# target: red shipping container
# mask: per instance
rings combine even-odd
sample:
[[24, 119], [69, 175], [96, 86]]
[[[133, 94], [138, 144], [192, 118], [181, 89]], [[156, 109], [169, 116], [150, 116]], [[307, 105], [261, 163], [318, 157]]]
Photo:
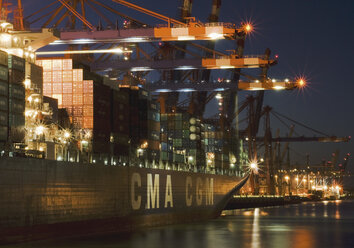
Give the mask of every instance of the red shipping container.
[[83, 103], [83, 95], [81, 94], [73, 94], [73, 105], [82, 105]]
[[63, 70], [62, 76], [63, 80], [63, 82], [72, 82], [73, 80], [73, 71], [71, 70]]
[[73, 82], [73, 93], [76, 94], [82, 94], [83, 92], [83, 83], [82, 81], [80, 82]]
[[68, 83], [63, 83], [63, 93], [69, 93], [69, 94], [73, 93], [73, 86], [72, 82]]

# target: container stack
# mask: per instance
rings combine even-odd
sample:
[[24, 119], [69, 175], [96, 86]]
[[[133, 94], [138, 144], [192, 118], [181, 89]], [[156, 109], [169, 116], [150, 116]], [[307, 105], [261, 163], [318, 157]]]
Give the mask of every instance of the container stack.
[[4, 145], [8, 138], [8, 127], [9, 111], [8, 107], [9, 97], [8, 87], [9, 89], [8, 76], [8, 57], [6, 52], [2, 51], [0, 51], [0, 142]]
[[140, 141], [143, 145], [145, 140], [147, 143], [147, 157], [149, 162], [155, 161], [155, 162], [159, 161], [160, 139], [160, 107], [158, 103], [152, 100], [145, 98], [147, 99], [140, 99], [139, 102], [140, 105], [139, 112], [141, 123], [140, 135], [141, 137]]
[[201, 162], [205, 159], [200, 158], [204, 156], [204, 152], [201, 146], [201, 135], [202, 125], [199, 119], [192, 116], [186, 112], [181, 113], [170, 113], [161, 115], [161, 161], [178, 166], [183, 165], [187, 162], [190, 166], [203, 166]]
[[31, 84], [30, 87], [32, 93], [37, 94], [41, 96], [43, 96], [43, 69], [42, 67], [30, 62], [27, 62], [26, 60], [26, 79], [30, 79]]
[[158, 103], [151, 99], [149, 92], [138, 87], [132, 87], [128, 86], [126, 87], [121, 87], [120, 91], [127, 93], [129, 96], [129, 113], [130, 111], [129, 124], [130, 128], [129, 133], [131, 153], [137, 154], [140, 161], [144, 160], [150, 165], [159, 162], [160, 136], [160, 107]]
[[219, 172], [224, 170], [228, 170], [230, 166], [229, 155], [229, 137], [227, 131], [217, 131], [214, 125], [209, 124], [205, 124], [205, 129], [203, 133], [204, 147], [206, 153], [207, 165], [212, 168]]
[[[110, 96], [111, 92], [109, 87], [91, 80], [84, 80], [84, 75], [87, 72], [82, 69], [73, 69], [73, 63], [72, 59], [38, 59], [36, 64], [43, 67], [43, 95], [58, 99], [58, 107], [67, 109], [73, 128], [78, 129], [88, 129], [92, 131], [92, 138], [93, 152], [109, 154], [110, 152], [109, 142], [111, 129], [109, 120], [110, 120], [111, 109]], [[92, 74], [88, 72], [87, 74]]]
[[[111, 91], [110, 87], [97, 83], [93, 83], [93, 91], [88, 91], [89, 87], [86, 94], [85, 85], [84, 83], [84, 110], [93, 108], [93, 115], [89, 117], [88, 115], [92, 113], [92, 112], [88, 113], [84, 112], [83, 117], [84, 122], [82, 127], [86, 128], [90, 128], [88, 126], [93, 122], [93, 152], [99, 154], [101, 160], [106, 160], [110, 155], [110, 145], [111, 123], [110, 121], [111, 117], [111, 99], [109, 96], [111, 95]], [[85, 103], [85, 99], [89, 100]]]
[[112, 105], [111, 110], [112, 111], [111, 118], [112, 128], [111, 139], [111, 143], [113, 143], [113, 152], [118, 161], [122, 163], [127, 163], [129, 160], [129, 148], [130, 142], [129, 131], [130, 133], [129, 126], [129, 120], [130, 116], [129, 105], [129, 96], [128, 92], [125, 92], [112, 89], [111, 94], [112, 102], [111, 100]]
[[24, 131], [25, 119], [25, 89], [24, 85], [25, 75], [25, 59], [12, 55], [8, 55], [8, 92], [8, 104], [9, 136], [12, 142], [23, 142], [25, 135]]

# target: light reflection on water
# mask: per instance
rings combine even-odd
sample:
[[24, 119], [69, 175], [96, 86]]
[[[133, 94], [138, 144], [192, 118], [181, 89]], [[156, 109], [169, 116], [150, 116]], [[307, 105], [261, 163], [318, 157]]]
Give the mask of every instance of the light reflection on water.
[[109, 235], [61, 240], [18, 245], [9, 247], [64, 248], [120, 248], [124, 247], [139, 248], [157, 248], [161, 247], [182, 248], [212, 248], [235, 247], [250, 248], [267, 247], [276, 248], [284, 247], [297, 248], [328, 247], [354, 247], [354, 201], [324, 201], [315, 203], [307, 203], [277, 207], [260, 208], [244, 210], [223, 211], [223, 217], [205, 222], [156, 228], [129, 234]]

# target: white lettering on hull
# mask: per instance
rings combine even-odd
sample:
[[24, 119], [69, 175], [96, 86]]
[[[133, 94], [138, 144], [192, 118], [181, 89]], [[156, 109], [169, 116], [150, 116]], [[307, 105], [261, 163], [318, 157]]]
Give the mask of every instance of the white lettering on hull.
[[213, 189], [213, 178], [206, 178], [205, 190], [206, 196], [206, 205], [212, 205], [214, 204]]
[[137, 210], [140, 209], [141, 205], [141, 197], [140, 195], [136, 196], [135, 191], [135, 187], [137, 184], [137, 187], [141, 187], [141, 178], [140, 174], [136, 173], [133, 173], [131, 181], [131, 202], [132, 208], [133, 210]]
[[196, 202], [197, 206], [201, 206], [203, 197], [203, 189], [202, 185], [203, 187], [202, 179], [199, 177], [197, 177], [196, 184]]
[[164, 207], [167, 208], [169, 204], [171, 208], [172, 206], [173, 208], [173, 203], [172, 188], [171, 175], [167, 175], [166, 181], [165, 198], [165, 203]]
[[191, 192], [192, 190], [192, 178], [189, 176], [187, 176], [186, 181], [186, 206], [189, 207], [192, 205], [193, 196]]
[[151, 173], [148, 173], [147, 176], [147, 198], [146, 209], [150, 209], [150, 207], [151, 205], [151, 208], [155, 208], [155, 204], [157, 209], [158, 207], [159, 209], [159, 174], [155, 174], [154, 184], [153, 182]]
[[[207, 206], [214, 205], [214, 178], [206, 178], [204, 182], [203, 182], [202, 178], [198, 177], [195, 180], [195, 198], [194, 194], [193, 180], [191, 176], [187, 176], [185, 183], [185, 201], [186, 207], [196, 206], [200, 206], [204, 204]], [[160, 175], [156, 174], [146, 173], [146, 196], [145, 209], [160, 209]], [[136, 172], [132, 174], [131, 181], [131, 188], [130, 192], [131, 200], [131, 205], [133, 210], [137, 210], [141, 209], [143, 199], [141, 194], [142, 188], [142, 184], [141, 175]], [[166, 175], [165, 193], [164, 202], [164, 208], [173, 208], [174, 206], [173, 190], [172, 179], [171, 175]], [[179, 199], [184, 196], [180, 196], [175, 199]]]

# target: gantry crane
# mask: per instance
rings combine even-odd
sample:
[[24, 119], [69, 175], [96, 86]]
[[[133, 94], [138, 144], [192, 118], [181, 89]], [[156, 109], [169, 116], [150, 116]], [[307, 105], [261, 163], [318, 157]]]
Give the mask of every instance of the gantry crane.
[[[277, 164], [274, 158], [275, 152], [272, 147], [272, 143], [276, 143], [285, 142], [286, 144], [289, 142], [335, 142], [333, 143], [342, 142], [349, 142], [351, 138], [350, 136], [346, 137], [340, 137], [327, 135], [323, 133], [305, 125], [286, 116], [276, 112], [269, 106], [265, 106], [259, 116], [265, 116], [265, 120], [264, 129], [265, 127], [264, 137], [257, 137], [256, 134], [257, 134], [255, 125], [256, 119], [256, 115], [252, 104], [256, 99], [253, 97], [249, 97], [249, 111], [248, 116], [249, 120], [249, 124], [247, 128], [248, 134], [247, 138], [248, 142], [250, 156], [256, 156], [258, 147], [257, 142], [263, 143], [264, 147], [264, 155], [265, 169], [267, 181], [268, 191], [271, 195], [275, 193], [275, 187], [276, 181], [274, 177], [276, 173], [280, 168], [279, 160]], [[270, 126], [270, 113], [277, 117], [281, 117], [286, 119], [305, 128], [320, 134], [324, 136], [315, 136], [311, 137], [299, 136], [292, 136], [294, 131], [293, 126], [290, 127], [290, 132], [288, 137], [279, 137], [278, 133], [276, 137], [272, 137]], [[331, 164], [334, 166], [336, 162], [336, 157], [334, 156]], [[282, 160], [284, 156], [286, 151], [285, 148], [281, 156]], [[255, 181], [254, 190], [257, 190], [257, 181]], [[278, 147], [279, 150], [279, 144]]]
[[13, 7], [15, 8], [12, 10], [9, 9], [12, 3], [8, 1], [0, 0], [0, 12], [5, 14], [0, 17], [3, 18], [5, 20], [7, 20], [8, 16], [9, 13], [13, 12], [14, 29], [19, 31], [23, 31], [24, 29], [24, 21], [22, 4], [21, 0], [17, 0], [17, 7]]

